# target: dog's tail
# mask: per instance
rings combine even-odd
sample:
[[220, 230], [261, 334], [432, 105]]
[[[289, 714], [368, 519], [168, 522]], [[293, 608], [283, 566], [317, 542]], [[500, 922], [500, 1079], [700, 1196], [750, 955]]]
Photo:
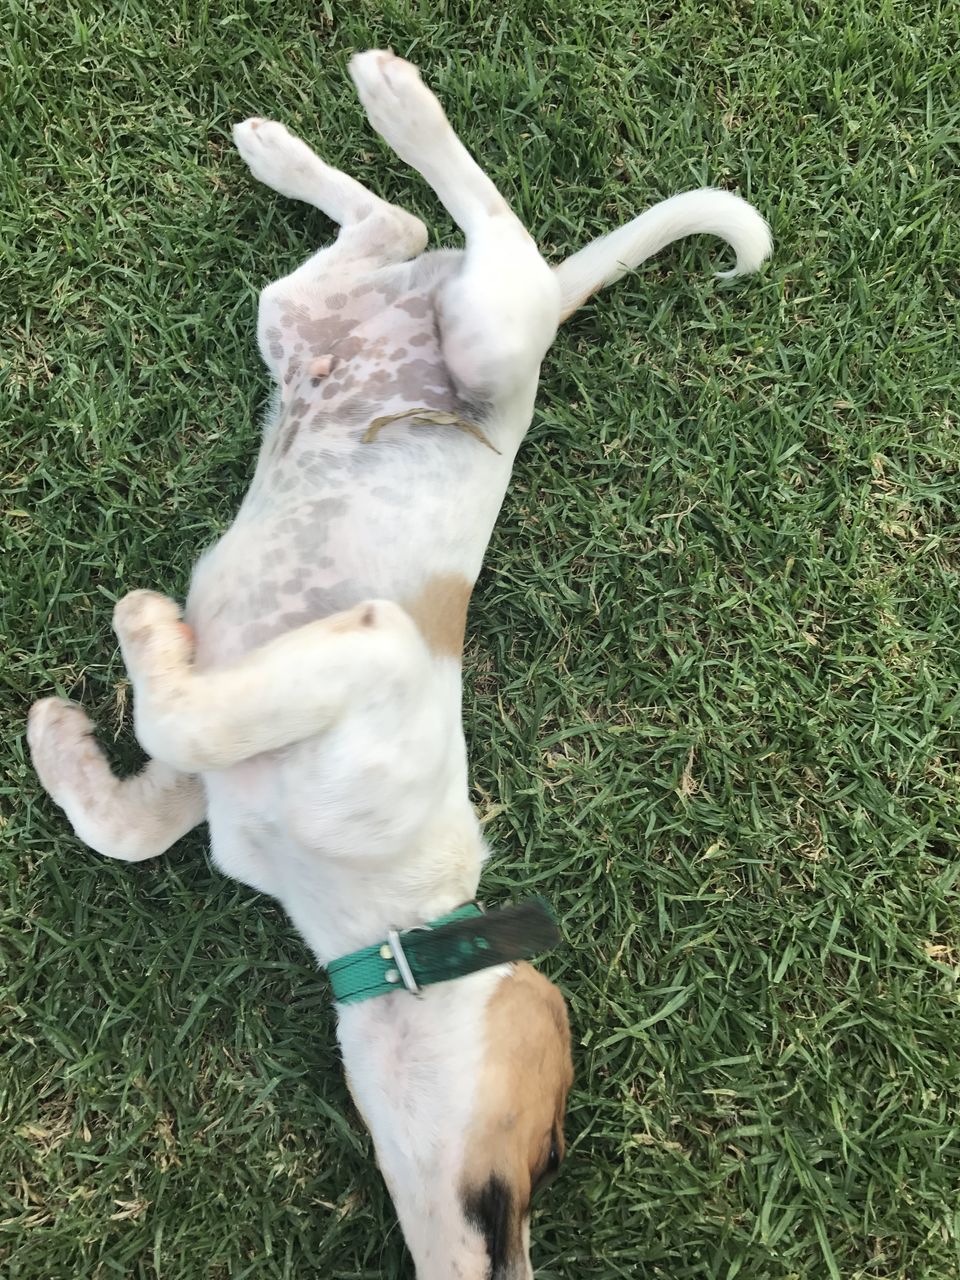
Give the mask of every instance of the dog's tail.
[[736, 253], [736, 265], [732, 270], [716, 273], [721, 279], [754, 272], [771, 253], [772, 241], [767, 223], [751, 205], [732, 193], [717, 189], [705, 188], [676, 195], [655, 205], [627, 224], [584, 247], [555, 268], [562, 290], [561, 320], [565, 320], [595, 292], [618, 279], [675, 240], [691, 234], [706, 233], [721, 237]]

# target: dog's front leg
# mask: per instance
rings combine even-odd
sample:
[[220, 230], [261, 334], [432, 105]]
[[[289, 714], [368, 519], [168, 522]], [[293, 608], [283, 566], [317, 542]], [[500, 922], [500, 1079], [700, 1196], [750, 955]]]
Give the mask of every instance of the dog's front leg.
[[35, 702], [30, 711], [27, 735], [33, 764], [46, 791], [64, 811], [78, 837], [98, 853], [125, 861], [141, 861], [161, 854], [206, 817], [206, 800], [201, 780], [151, 759], [139, 774], [122, 779], [116, 777], [92, 734], [92, 724], [81, 707], [69, 700], [51, 697]]
[[260, 753], [279, 749], [324, 732], [348, 711], [401, 697], [425, 677], [430, 655], [410, 616], [401, 608], [388, 600], [371, 600], [286, 633], [226, 667], [198, 672], [191, 665], [192, 639], [175, 602], [157, 593], [136, 590], [117, 603], [113, 622], [134, 689], [134, 725], [139, 742], [152, 756], [189, 773], [224, 769]]

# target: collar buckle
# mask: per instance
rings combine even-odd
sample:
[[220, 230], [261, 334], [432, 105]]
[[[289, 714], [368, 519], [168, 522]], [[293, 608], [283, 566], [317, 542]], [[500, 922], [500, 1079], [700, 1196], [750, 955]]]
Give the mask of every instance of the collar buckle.
[[[500, 908], [483, 918], [481, 907], [471, 901], [429, 922], [406, 929], [391, 929], [384, 940], [327, 962], [335, 1003], [344, 1006], [405, 990], [418, 998], [426, 987], [458, 979], [482, 969], [530, 958], [555, 946], [561, 937], [546, 903], [536, 897], [527, 902]], [[414, 939], [412, 935], [423, 931], [432, 935], [427, 939]]]
[[[392, 929], [387, 931], [387, 941], [398, 975], [407, 991], [416, 996], [421, 996], [421, 989], [414, 976], [402, 944], [400, 932]], [[392, 980], [389, 971], [386, 980]]]

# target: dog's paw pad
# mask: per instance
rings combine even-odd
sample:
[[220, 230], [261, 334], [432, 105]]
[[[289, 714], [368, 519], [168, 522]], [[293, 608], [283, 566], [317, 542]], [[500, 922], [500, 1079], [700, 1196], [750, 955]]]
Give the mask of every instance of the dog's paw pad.
[[318, 173], [319, 159], [307, 144], [293, 134], [282, 123], [258, 117], [251, 117], [233, 127], [233, 138], [238, 151], [256, 178], [273, 189], [292, 198], [310, 201], [316, 194], [322, 179]]
[[175, 601], [159, 593], [146, 590], [138, 590], [129, 593], [116, 604], [113, 616], [113, 626], [121, 645], [125, 661], [132, 675], [147, 674], [190, 664], [193, 652], [193, 633], [189, 626], [182, 622], [180, 607]]
[[38, 700], [31, 706], [28, 718], [27, 740], [33, 765], [46, 791], [59, 802], [76, 781], [78, 773], [82, 771], [85, 758], [92, 752], [99, 756], [99, 750], [92, 738], [92, 724], [80, 705], [54, 696]]
[[147, 590], [135, 590], [122, 597], [114, 607], [113, 624], [115, 632], [135, 639], [140, 633], [159, 628], [165, 628], [180, 622], [180, 609], [176, 602], [160, 593]]
[[442, 107], [434, 94], [423, 82], [417, 67], [388, 51], [372, 50], [354, 56], [349, 63], [349, 69], [362, 103], [372, 124], [402, 158], [415, 165], [419, 157], [429, 152], [438, 139], [446, 135], [450, 127]]

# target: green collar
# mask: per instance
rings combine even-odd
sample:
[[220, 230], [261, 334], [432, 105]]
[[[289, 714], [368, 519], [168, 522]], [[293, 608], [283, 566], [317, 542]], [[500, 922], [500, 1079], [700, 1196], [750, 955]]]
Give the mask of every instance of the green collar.
[[476, 903], [468, 903], [422, 926], [400, 931], [390, 930], [385, 941], [340, 957], [327, 965], [336, 1003], [345, 1005], [404, 990], [417, 995], [422, 987], [451, 980], [494, 965], [529, 958], [558, 944], [561, 936], [546, 901], [536, 897], [524, 903], [484, 913]]

